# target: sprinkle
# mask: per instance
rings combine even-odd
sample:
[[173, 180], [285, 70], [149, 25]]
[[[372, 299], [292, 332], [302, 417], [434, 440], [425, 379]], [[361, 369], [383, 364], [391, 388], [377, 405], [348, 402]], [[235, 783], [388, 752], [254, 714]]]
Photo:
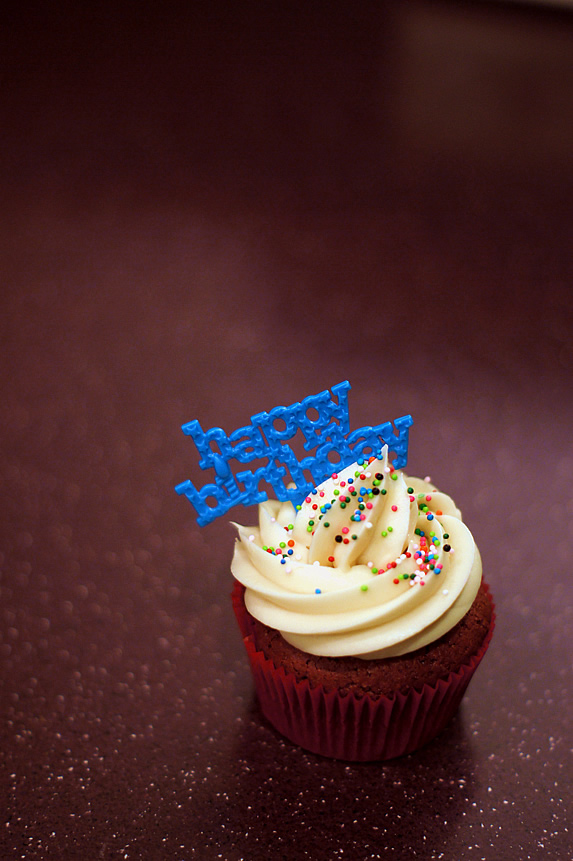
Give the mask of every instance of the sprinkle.
[[366, 584], [362, 584], [364, 585], [361, 585], [360, 590], [364, 592], [368, 591], [368, 586]]
[[444, 544], [443, 547], [444, 552], [450, 552], [451, 550], [451, 546], [448, 544]]
[[329, 556], [328, 559], [328, 561], [332, 563], [333, 562], [335, 561], [335, 557], [333, 556]]
[[349, 528], [347, 527], [343, 527], [342, 529], [342, 533], [345, 534], [347, 534], [349, 532]]
[[392, 480], [396, 481], [398, 477], [398, 475], [395, 471], [394, 473], [392, 473], [390, 477], [391, 477]]
[[444, 589], [442, 593], [444, 595], [448, 595], [448, 589]]
[[374, 526], [373, 525], [371, 522], [368, 522], [364, 524], [365, 526], [365, 528], [370, 529]]
[[396, 505], [394, 505], [390, 508], [392, 508], [392, 511], [396, 512], [398, 509]]
[[255, 538], [254, 534], [250, 534], [252, 535], [249, 535], [248, 540], [252, 542], [256, 539]]
[[335, 537], [335, 541], [339, 543], [341, 543], [343, 539], [342, 540], [342, 535], [336, 535]]
[[321, 594], [321, 590], [320, 588], [316, 588], [315, 590], [315, 594]]

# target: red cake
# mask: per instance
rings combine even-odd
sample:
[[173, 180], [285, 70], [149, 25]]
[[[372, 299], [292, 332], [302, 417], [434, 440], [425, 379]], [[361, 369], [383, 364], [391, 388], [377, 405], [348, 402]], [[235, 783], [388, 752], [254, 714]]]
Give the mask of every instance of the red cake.
[[385, 759], [413, 751], [433, 738], [452, 717], [491, 639], [495, 616], [489, 590], [483, 582], [480, 554], [453, 501], [425, 480], [411, 478], [390, 466], [385, 449], [380, 459], [358, 462], [318, 486], [296, 510], [289, 502], [266, 501], [259, 506], [259, 527], [240, 528], [232, 568], [236, 581], [234, 605], [252, 667], [262, 711], [281, 733], [305, 748], [324, 755], [353, 760]]

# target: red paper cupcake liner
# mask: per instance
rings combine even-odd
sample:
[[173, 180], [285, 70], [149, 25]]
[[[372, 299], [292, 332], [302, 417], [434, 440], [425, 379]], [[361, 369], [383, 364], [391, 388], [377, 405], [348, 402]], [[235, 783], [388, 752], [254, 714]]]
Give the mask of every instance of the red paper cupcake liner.
[[421, 690], [412, 688], [388, 697], [357, 696], [354, 692], [342, 695], [336, 691], [327, 691], [321, 686], [311, 686], [307, 680], [302, 682], [266, 657], [255, 645], [251, 620], [244, 603], [244, 587], [236, 581], [232, 596], [233, 606], [243, 638], [253, 675], [256, 691], [263, 714], [277, 730], [292, 742], [310, 751], [327, 757], [353, 761], [369, 761], [389, 759], [413, 752], [427, 743], [445, 728], [456, 712], [472, 677], [489, 646], [495, 625], [495, 609], [488, 585], [484, 585], [492, 606], [492, 617], [488, 632], [479, 650], [468, 662], [433, 685], [425, 684]]

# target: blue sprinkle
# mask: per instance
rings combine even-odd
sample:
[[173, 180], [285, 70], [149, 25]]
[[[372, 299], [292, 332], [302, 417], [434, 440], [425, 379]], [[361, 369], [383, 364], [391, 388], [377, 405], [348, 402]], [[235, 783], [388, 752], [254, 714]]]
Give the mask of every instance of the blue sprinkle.
[[286, 559], [284, 558], [285, 557], [281, 558], [280, 562], [282, 563], [280, 564], [284, 564], [286, 563]]
[[291, 548], [287, 551], [288, 555], [293, 555], [293, 551], [294, 552], [292, 548]]
[[321, 594], [321, 589], [317, 588], [315, 590], [316, 595], [317, 594]]
[[427, 516], [427, 520], [430, 521], [434, 519], [434, 515], [432, 513], [428, 513]]

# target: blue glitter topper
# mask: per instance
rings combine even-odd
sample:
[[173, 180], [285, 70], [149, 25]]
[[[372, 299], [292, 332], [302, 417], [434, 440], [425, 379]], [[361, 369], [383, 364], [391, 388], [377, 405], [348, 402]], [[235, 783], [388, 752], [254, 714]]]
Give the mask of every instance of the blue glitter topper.
[[[390, 421], [374, 426], [366, 426], [350, 433], [347, 396], [351, 386], [347, 380], [332, 387], [332, 394], [326, 390], [287, 407], [278, 405], [269, 412], [261, 412], [251, 417], [251, 424], [236, 430], [228, 436], [223, 429], [215, 427], [205, 432], [196, 419], [182, 426], [183, 433], [191, 436], [201, 456], [199, 463], [201, 469], [215, 469], [214, 482], [197, 489], [189, 479], [176, 486], [176, 493], [186, 496], [197, 512], [197, 523], [201, 526], [208, 524], [236, 505], [253, 505], [268, 499], [267, 493], [259, 487], [261, 479], [271, 485], [278, 500], [299, 504], [316, 486], [336, 472], [362, 458], [379, 455], [382, 447], [387, 444], [396, 468], [403, 468], [407, 461], [409, 427], [414, 423], [410, 414], [394, 420], [395, 430]], [[312, 453], [299, 460], [289, 444], [300, 430], [304, 439], [304, 450]], [[232, 459], [246, 465], [262, 459], [263, 464], [252, 470], [242, 470], [233, 475], [229, 463]]]

